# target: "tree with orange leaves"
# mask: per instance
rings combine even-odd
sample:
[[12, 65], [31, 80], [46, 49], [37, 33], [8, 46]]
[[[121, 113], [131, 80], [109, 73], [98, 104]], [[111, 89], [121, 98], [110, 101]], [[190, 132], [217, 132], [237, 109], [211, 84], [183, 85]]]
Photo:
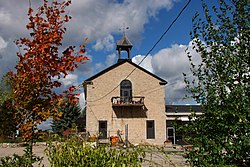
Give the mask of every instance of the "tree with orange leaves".
[[[89, 59], [83, 54], [85, 53], [86, 39], [76, 52], [75, 46], [70, 46], [60, 54], [59, 52], [59, 48], [62, 44], [63, 36], [66, 31], [65, 25], [72, 17], [65, 13], [65, 9], [71, 4], [71, 0], [66, 0], [62, 2], [53, 1], [50, 5], [47, 0], [44, 0], [42, 5], [34, 12], [30, 5], [28, 12], [29, 23], [25, 26], [30, 32], [30, 38], [21, 38], [15, 42], [19, 48], [19, 52], [17, 54], [19, 60], [16, 66], [16, 72], [10, 72], [9, 74], [12, 79], [14, 105], [17, 110], [16, 116], [19, 122], [21, 132], [24, 140], [29, 141], [37, 137], [38, 133], [34, 133], [37, 129], [37, 125], [43, 121], [47, 120], [49, 118], [56, 118], [60, 117], [62, 113], [56, 109], [59, 107], [62, 95], [56, 93], [53, 89], [61, 86], [60, 79], [62, 77], [66, 77], [68, 73], [73, 71], [77, 68], [79, 63], [85, 63]], [[71, 92], [75, 90], [75, 87], [70, 87], [69, 90]], [[75, 94], [69, 93], [73, 96]]]

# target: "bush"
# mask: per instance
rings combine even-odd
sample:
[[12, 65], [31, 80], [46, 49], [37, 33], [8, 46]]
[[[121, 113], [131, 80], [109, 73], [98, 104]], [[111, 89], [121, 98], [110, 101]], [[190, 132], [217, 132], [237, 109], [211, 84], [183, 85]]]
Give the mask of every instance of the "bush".
[[[55, 167], [68, 166], [80, 166], [78, 167], [87, 166], [95, 167], [98, 166], [104, 166], [135, 167], [146, 165], [149, 166], [164, 166], [168, 164], [172, 166], [175, 166], [169, 159], [166, 152], [163, 147], [159, 147], [150, 145], [139, 145], [135, 147], [129, 147], [129, 148], [122, 146], [118, 147], [112, 147], [108, 144], [104, 145], [104, 144], [100, 145], [96, 139], [95, 142], [87, 142], [81, 139], [81, 137], [76, 136], [72, 136], [67, 139], [63, 138], [59, 138], [59, 140], [57, 135], [57, 142], [52, 142], [48, 143], [48, 147], [46, 148], [45, 153], [48, 157], [51, 166]], [[55, 141], [55, 139], [52, 140]]]
[[141, 147], [137, 147], [126, 149], [121, 148], [117, 149], [116, 148], [112, 148], [108, 145], [101, 145], [97, 147], [91, 143], [83, 142], [83, 143], [76, 139], [76, 137], [73, 137], [68, 140], [64, 142], [50, 143], [49, 144], [45, 151], [51, 166], [57, 167], [66, 166], [125, 166], [123, 165], [130, 166], [141, 166], [143, 158], [145, 157], [145, 153]]

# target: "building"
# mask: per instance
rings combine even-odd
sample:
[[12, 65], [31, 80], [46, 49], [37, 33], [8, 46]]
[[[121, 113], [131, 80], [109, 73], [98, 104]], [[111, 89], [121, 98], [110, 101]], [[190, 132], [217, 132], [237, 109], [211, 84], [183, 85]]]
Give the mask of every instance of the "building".
[[193, 114], [194, 114], [194, 112], [197, 117], [202, 115], [202, 106], [200, 105], [166, 105], [166, 124], [167, 128], [166, 129], [166, 133], [167, 139], [171, 140], [172, 142], [172, 144], [178, 144], [182, 145], [184, 144], [188, 144], [190, 143], [186, 143], [182, 138], [182, 134], [178, 133], [173, 125], [176, 124], [180, 125], [185, 124], [191, 121], [189, 117]]
[[[164, 87], [167, 82], [163, 79], [155, 75], [136, 64], [131, 61], [130, 56], [130, 52], [133, 46], [124, 33], [122, 39], [117, 43], [118, 59], [117, 63], [89, 78], [84, 81], [84, 89], [86, 101], [86, 131], [91, 135], [100, 134], [99, 138], [106, 139], [112, 136], [117, 136], [119, 131], [123, 139], [133, 144], [145, 143], [163, 145], [166, 138], [166, 124], [165, 101], [165, 91]], [[122, 52], [124, 57], [124, 51], [125, 53], [125, 58], [121, 57]]]

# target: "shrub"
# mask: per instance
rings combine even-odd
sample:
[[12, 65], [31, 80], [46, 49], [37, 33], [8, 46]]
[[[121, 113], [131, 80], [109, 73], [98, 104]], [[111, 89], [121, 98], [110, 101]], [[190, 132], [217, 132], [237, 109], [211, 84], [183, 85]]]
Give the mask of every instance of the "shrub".
[[49, 143], [48, 147], [46, 148], [45, 152], [51, 165], [55, 167], [68, 166], [126, 166], [141, 166], [143, 158], [145, 157], [145, 153], [142, 147], [137, 147], [126, 149], [122, 148], [116, 149], [118, 148], [112, 148], [108, 145], [101, 145], [96, 147], [90, 143], [84, 142], [79, 142], [76, 137], [72, 137], [64, 142]]
[[52, 142], [48, 143], [48, 147], [46, 148], [45, 153], [48, 157], [49, 161], [52, 167], [71, 166], [80, 166], [78, 167], [87, 166], [93, 167], [98, 166], [106, 166], [133, 167], [137, 167], [145, 165], [154, 166], [165, 166], [167, 163], [171, 166], [175, 166], [169, 159], [168, 154], [163, 147], [159, 147], [150, 145], [139, 145], [135, 147], [131, 145], [133, 147], [112, 147], [108, 144], [104, 145], [98, 145], [98, 140], [94, 142], [87, 142], [83, 140], [79, 137], [75, 135], [67, 139], [63, 138], [58, 138], [58, 134], [56, 137], [58, 142]]

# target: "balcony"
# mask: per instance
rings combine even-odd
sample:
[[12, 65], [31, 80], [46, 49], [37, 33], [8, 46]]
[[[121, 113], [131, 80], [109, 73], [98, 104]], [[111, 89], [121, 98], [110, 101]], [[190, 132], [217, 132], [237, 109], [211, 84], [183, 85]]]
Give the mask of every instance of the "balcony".
[[140, 107], [144, 106], [144, 99], [145, 97], [140, 96], [126, 97], [122, 97], [118, 96], [120, 97], [116, 96], [118, 97], [113, 97], [111, 98], [112, 106], [115, 107], [124, 107], [122, 106], [131, 107]]

